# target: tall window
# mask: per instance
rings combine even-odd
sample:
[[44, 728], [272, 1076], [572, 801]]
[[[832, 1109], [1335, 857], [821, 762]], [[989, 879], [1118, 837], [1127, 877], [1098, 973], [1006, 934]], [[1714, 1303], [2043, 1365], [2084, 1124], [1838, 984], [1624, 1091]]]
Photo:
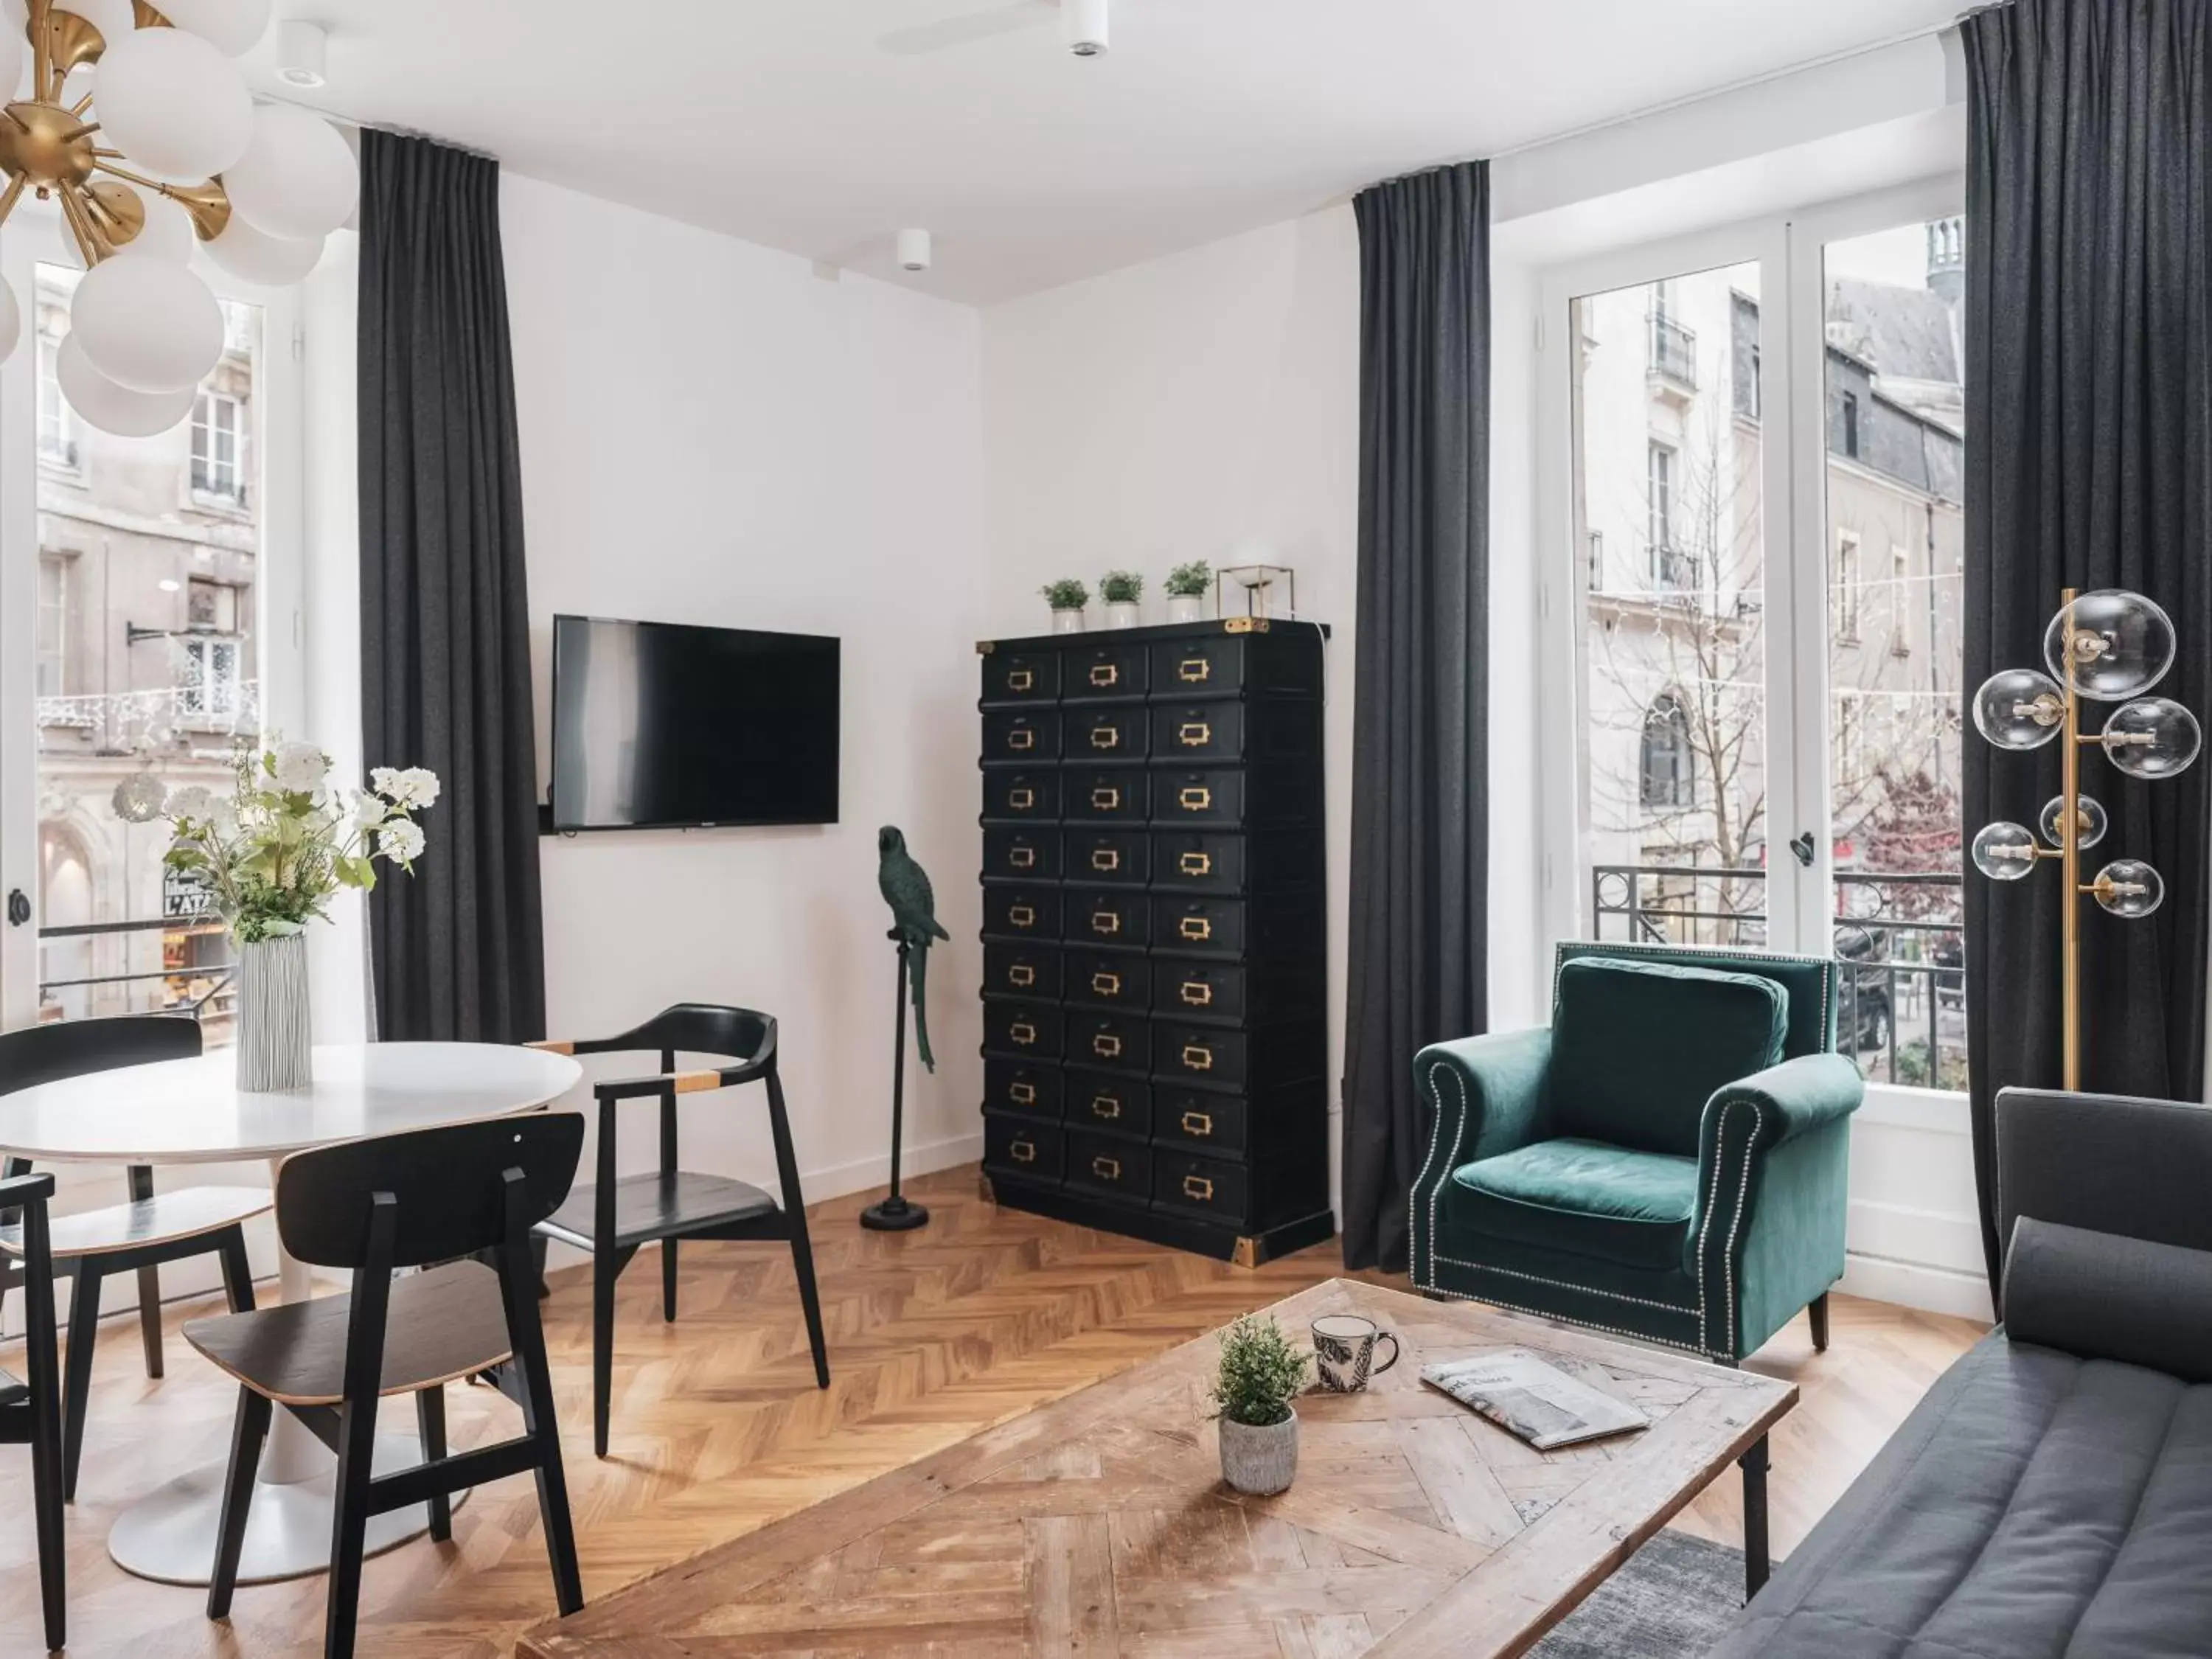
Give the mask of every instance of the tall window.
[[1655, 441], [1647, 449], [1648, 532], [1654, 586], [1662, 587], [1673, 586], [1667, 575], [1674, 544], [1675, 451]]
[[1857, 459], [1861, 453], [1859, 400], [1855, 393], [1846, 392], [1842, 397], [1841, 416], [1843, 432], [1843, 451], [1846, 458]]
[[1645, 808], [1656, 811], [1680, 811], [1694, 804], [1694, 769], [1690, 719], [1679, 697], [1671, 692], [1662, 695], [1646, 713], [1641, 749], [1641, 802]]
[[191, 487], [196, 494], [234, 502], [243, 498], [242, 444], [244, 417], [242, 402], [234, 396], [204, 390], [196, 400], [191, 425]]
[[41, 460], [74, 469], [79, 461], [74, 416], [61, 392], [58, 376], [58, 340], [42, 337], [38, 348], [38, 447]]
[[185, 667], [179, 694], [179, 712], [196, 721], [228, 725], [242, 712], [241, 643], [235, 639], [194, 638], [183, 641]]
[[45, 552], [40, 558], [36, 630], [36, 695], [43, 699], [65, 696], [70, 564], [67, 556]]
[[1835, 638], [1840, 642], [1856, 643], [1860, 636], [1860, 623], [1863, 594], [1863, 576], [1861, 557], [1861, 538], [1856, 531], [1842, 528], [1838, 531], [1834, 580]]

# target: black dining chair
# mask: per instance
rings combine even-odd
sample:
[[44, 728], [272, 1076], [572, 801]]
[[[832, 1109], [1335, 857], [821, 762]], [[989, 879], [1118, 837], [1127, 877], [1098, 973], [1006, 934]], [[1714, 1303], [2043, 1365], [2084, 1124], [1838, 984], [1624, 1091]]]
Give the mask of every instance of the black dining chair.
[[[64, 1389], [64, 1491], [69, 1501], [76, 1495], [104, 1279], [135, 1271], [146, 1375], [162, 1376], [161, 1265], [213, 1255], [219, 1259], [227, 1297], [234, 1311], [254, 1305], [242, 1223], [269, 1210], [271, 1198], [264, 1188], [202, 1186], [156, 1194], [151, 1168], [136, 1164], [126, 1169], [127, 1202], [53, 1219], [51, 1227], [54, 1268], [73, 1281]], [[0, 1034], [0, 1096], [33, 1086], [132, 1066], [197, 1057], [202, 1053], [201, 1028], [190, 1016], [149, 1015], [101, 1018], [34, 1026]], [[26, 1282], [21, 1237], [0, 1226], [0, 1296]], [[0, 1160], [0, 1178], [29, 1172], [30, 1161], [11, 1156]], [[160, 1112], [159, 1098], [148, 1099], [149, 1114]]]
[[[640, 1249], [649, 1243], [661, 1246], [663, 1319], [677, 1318], [678, 1241], [788, 1241], [819, 1388], [830, 1385], [826, 1346], [801, 1191], [776, 1060], [777, 1022], [764, 1013], [726, 1006], [688, 1004], [672, 1006], [630, 1031], [603, 1040], [541, 1042], [532, 1046], [574, 1055], [659, 1051], [659, 1073], [593, 1084], [599, 1106], [596, 1181], [577, 1188], [559, 1211], [539, 1227], [539, 1235], [589, 1252], [593, 1262], [594, 1452], [604, 1458], [608, 1451], [616, 1280]], [[763, 1081], [782, 1201], [743, 1181], [679, 1169], [677, 1097]], [[623, 1099], [659, 1099], [659, 1167], [655, 1172], [624, 1177], [617, 1175], [617, 1107]], [[730, 1062], [716, 1067], [678, 1071], [678, 1054], [710, 1056]]]
[[47, 1207], [55, 1187], [51, 1175], [18, 1175], [0, 1180], [0, 1217], [18, 1236], [25, 1269], [26, 1377], [21, 1380], [0, 1368], [0, 1443], [28, 1444], [33, 1453], [33, 1507], [46, 1644], [50, 1652], [62, 1650], [66, 1644], [62, 1426], [54, 1291]]
[[[232, 1601], [258, 1461], [275, 1406], [281, 1405], [338, 1455], [325, 1647], [325, 1659], [346, 1659], [354, 1652], [367, 1524], [374, 1516], [427, 1503], [434, 1540], [451, 1539], [451, 1495], [508, 1475], [533, 1473], [561, 1613], [578, 1612], [583, 1601], [537, 1292], [531, 1232], [568, 1194], [581, 1151], [583, 1119], [563, 1114], [493, 1119], [386, 1135], [299, 1152], [281, 1164], [276, 1188], [276, 1224], [285, 1249], [308, 1265], [354, 1270], [351, 1293], [196, 1322], [185, 1327], [186, 1340], [241, 1385], [208, 1600], [210, 1619], [226, 1619]], [[447, 1451], [443, 1387], [477, 1376], [494, 1382], [522, 1411], [522, 1434], [466, 1453]], [[380, 1400], [412, 1395], [425, 1455], [422, 1465], [379, 1476], [372, 1468]], [[425, 1270], [394, 1279], [403, 1267]]]

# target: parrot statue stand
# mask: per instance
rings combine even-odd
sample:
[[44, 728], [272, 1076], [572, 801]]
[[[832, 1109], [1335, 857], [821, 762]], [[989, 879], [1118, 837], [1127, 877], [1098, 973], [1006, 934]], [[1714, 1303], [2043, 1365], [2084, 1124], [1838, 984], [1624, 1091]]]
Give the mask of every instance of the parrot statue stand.
[[925, 993], [928, 953], [933, 940], [950, 939], [933, 915], [933, 892], [926, 872], [907, 851], [902, 832], [888, 825], [878, 830], [879, 890], [892, 910], [894, 923], [887, 936], [896, 945], [898, 963], [893, 1083], [893, 1115], [889, 1196], [860, 1213], [861, 1226], [872, 1231], [908, 1231], [927, 1224], [927, 1209], [905, 1198], [900, 1189], [907, 1004], [910, 998], [914, 1007], [917, 1048], [925, 1067], [934, 1070], [927, 1035]]

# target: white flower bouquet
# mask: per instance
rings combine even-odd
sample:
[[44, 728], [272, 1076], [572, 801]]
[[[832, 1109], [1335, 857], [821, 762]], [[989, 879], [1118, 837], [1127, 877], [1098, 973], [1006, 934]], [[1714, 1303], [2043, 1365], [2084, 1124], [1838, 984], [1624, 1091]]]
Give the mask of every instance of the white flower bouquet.
[[374, 769], [368, 790], [349, 793], [331, 787], [331, 758], [311, 743], [287, 743], [273, 737], [264, 748], [241, 743], [236, 756], [234, 790], [222, 796], [195, 784], [170, 793], [162, 811], [173, 826], [167, 866], [207, 885], [226, 921], [241, 944], [256, 944], [301, 933], [308, 919], [325, 915], [329, 900], [340, 888], [370, 889], [376, 884], [378, 859], [409, 871], [425, 848], [425, 836], [410, 814], [434, 805], [441, 786], [428, 769]]

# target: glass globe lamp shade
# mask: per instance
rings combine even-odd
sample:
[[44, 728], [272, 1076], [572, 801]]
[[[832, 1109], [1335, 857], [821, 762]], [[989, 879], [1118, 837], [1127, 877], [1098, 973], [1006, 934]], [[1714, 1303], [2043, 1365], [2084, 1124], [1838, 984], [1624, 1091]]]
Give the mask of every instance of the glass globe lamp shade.
[[25, 21], [0, 20], [0, 94], [12, 100], [18, 95], [18, 85], [24, 79], [23, 70], [30, 54], [25, 33]]
[[75, 332], [64, 337], [56, 358], [56, 374], [62, 393], [76, 414], [99, 429], [123, 438], [150, 437], [171, 430], [189, 416], [198, 394], [197, 382], [173, 392], [152, 393], [133, 391], [114, 385], [89, 363]]
[[2149, 780], [2173, 776], [2190, 767], [2201, 748], [2201, 731], [2196, 718], [2183, 706], [2167, 698], [2140, 698], [2121, 706], [2106, 722], [2100, 741], [2112, 764], [2131, 776]]
[[359, 169], [353, 150], [329, 122], [308, 112], [284, 106], [264, 105], [254, 110], [252, 135], [244, 152], [222, 180], [235, 212], [268, 236], [297, 240], [322, 237], [341, 228], [353, 214], [359, 196]]
[[2108, 913], [2124, 919], [2138, 919], [2151, 915], [2161, 904], [2164, 890], [2162, 879], [2153, 867], [2139, 860], [2124, 859], [2113, 861], [2099, 872], [2092, 885], [2096, 902]]
[[221, 234], [205, 245], [210, 258], [225, 273], [240, 281], [267, 287], [287, 287], [301, 282], [321, 258], [326, 240], [321, 237], [296, 240], [269, 236], [234, 214]]
[[175, 0], [159, 8], [173, 24], [204, 40], [226, 56], [239, 57], [252, 50], [266, 31], [271, 13], [270, 0]]
[[11, 355], [19, 341], [21, 324], [20, 307], [12, 286], [0, 280], [0, 361]]
[[1991, 744], [2006, 750], [2022, 750], [2038, 748], [2057, 734], [2064, 716], [2063, 696], [2057, 682], [2032, 669], [2010, 669], [1990, 675], [1976, 693], [1972, 709], [1977, 727]]
[[[2108, 815], [2100, 803], [2087, 795], [2077, 796], [2077, 848], [2085, 850], [2096, 846], [2104, 837], [2109, 827]], [[2063, 847], [2062, 834], [2064, 799], [2060, 795], [2047, 803], [2039, 818], [2039, 827], [2045, 841], [2052, 847]]]
[[173, 202], [147, 191], [138, 191], [146, 216], [137, 235], [116, 249], [116, 257], [152, 258], [180, 266], [189, 263], [198, 240], [191, 216]]
[[2177, 640], [2170, 618], [2155, 603], [2141, 595], [2118, 589], [2102, 589], [2081, 594], [2055, 615], [2046, 630], [2044, 654], [2052, 674], [2063, 682], [2068, 680], [2067, 643], [2070, 626], [2073, 651], [2070, 681], [2080, 695], [2098, 701], [2124, 701], [2147, 690], [2165, 675], [2174, 659]]
[[220, 359], [226, 335], [220, 307], [205, 282], [182, 266], [152, 258], [110, 258], [86, 275], [71, 301], [71, 331], [91, 367], [117, 386], [133, 392], [168, 393], [193, 388]]
[[201, 180], [224, 172], [241, 157], [253, 132], [253, 106], [239, 69], [204, 39], [178, 28], [143, 28], [108, 45], [97, 66], [95, 112], [107, 142], [121, 149], [137, 170], [175, 180]]
[[2005, 881], [2021, 879], [2034, 871], [2039, 856], [2033, 835], [2024, 825], [2000, 820], [1986, 826], [1974, 837], [1970, 854], [1978, 870], [1991, 879]]

